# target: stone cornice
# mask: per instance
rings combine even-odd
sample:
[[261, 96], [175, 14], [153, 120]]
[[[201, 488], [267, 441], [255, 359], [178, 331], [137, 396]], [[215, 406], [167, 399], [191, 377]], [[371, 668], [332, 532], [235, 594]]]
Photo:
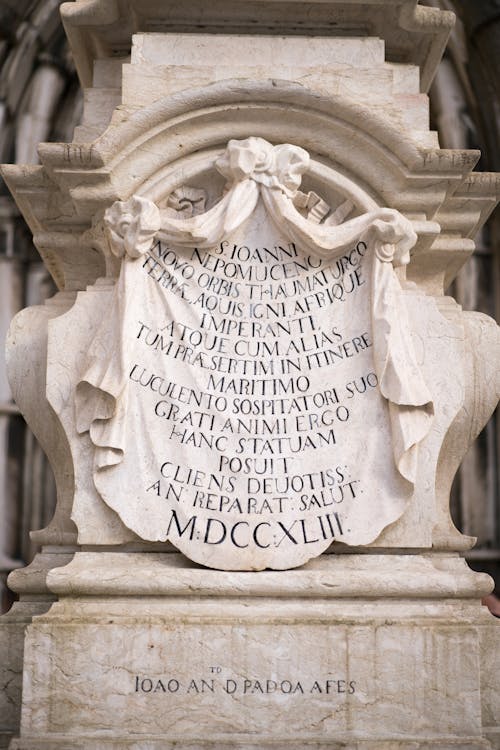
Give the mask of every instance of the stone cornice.
[[294, 0], [256, 0], [252, 2], [217, 0], [207, 3], [201, 0], [180, 4], [171, 0], [143, 2], [136, 0], [78, 0], [62, 4], [61, 11], [64, 26], [75, 56], [77, 69], [83, 86], [90, 86], [92, 81], [93, 60], [104, 57], [127, 57], [130, 52], [132, 35], [138, 31], [181, 32], [292, 34], [310, 36], [366, 36], [379, 37], [385, 41], [387, 61], [417, 64], [421, 71], [421, 91], [428, 91], [455, 20], [454, 13], [418, 5], [417, 0], [311, 0], [299, 3]]

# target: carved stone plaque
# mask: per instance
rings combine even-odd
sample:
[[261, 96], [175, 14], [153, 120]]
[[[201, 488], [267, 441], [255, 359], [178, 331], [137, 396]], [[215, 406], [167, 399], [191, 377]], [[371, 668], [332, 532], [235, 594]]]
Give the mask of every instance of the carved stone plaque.
[[400, 287], [392, 267], [397, 248], [404, 254], [414, 241], [403, 217], [384, 209], [337, 225], [306, 216], [308, 197], [298, 192], [301, 174], [307, 166], [307, 153], [292, 146], [273, 147], [257, 138], [231, 144], [217, 168], [228, 177], [228, 192], [211, 211], [189, 218], [175, 218], [142, 198], [115, 205], [106, 215], [111, 248], [124, 258], [116, 287], [77, 390], [78, 430], [89, 431], [95, 448], [94, 483], [101, 497], [137, 535], [146, 540], [169, 540], [195, 562], [223, 569], [282, 569], [297, 566], [325, 550], [335, 540], [358, 546], [372, 542], [386, 526], [400, 517], [413, 490], [414, 452], [429, 425], [431, 401], [414, 360]]

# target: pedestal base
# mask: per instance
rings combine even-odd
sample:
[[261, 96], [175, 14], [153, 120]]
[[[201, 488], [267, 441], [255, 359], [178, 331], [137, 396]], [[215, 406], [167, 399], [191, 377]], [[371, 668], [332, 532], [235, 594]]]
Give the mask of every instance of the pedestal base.
[[56, 597], [47, 590], [46, 581], [47, 572], [60, 565], [66, 565], [72, 558], [72, 554], [64, 552], [57, 552], [38, 554], [28, 567], [17, 570], [9, 577], [16, 581], [15, 590], [21, 597], [21, 601], [14, 603], [9, 612], [0, 618], [0, 750], [7, 748], [12, 737], [19, 733], [21, 713], [21, 698], [23, 675], [24, 648], [26, 627], [31, 623], [33, 618], [46, 612]]
[[50, 604], [31, 602], [27, 604], [15, 603], [9, 612], [0, 618], [0, 750], [4, 750], [8, 747], [11, 737], [19, 731], [21, 709], [21, 696], [23, 672], [23, 655], [25, 630], [33, 615], [42, 613], [47, 610]]
[[210, 748], [340, 750], [486, 749], [494, 746], [485, 737], [484, 719], [491, 735], [495, 735], [495, 685], [481, 685], [482, 655], [493, 655], [495, 632], [490, 614], [474, 598], [489, 586], [487, 577], [472, 573], [461, 558], [451, 555], [327, 555], [298, 570], [283, 572], [231, 573], [199, 569], [176, 554], [77, 553], [69, 566], [49, 572], [47, 583], [61, 599], [28, 627], [25, 646], [21, 736], [11, 742], [10, 750], [125, 750], [206, 750]]

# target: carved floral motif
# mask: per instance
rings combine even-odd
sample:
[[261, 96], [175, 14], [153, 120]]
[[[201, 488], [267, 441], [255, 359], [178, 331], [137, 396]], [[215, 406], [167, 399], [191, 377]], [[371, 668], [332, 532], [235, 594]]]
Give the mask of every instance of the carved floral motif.
[[138, 258], [150, 248], [153, 238], [160, 228], [160, 213], [156, 205], [150, 201], [139, 196], [132, 196], [127, 202], [117, 201], [111, 207], [107, 209], [104, 215], [104, 223], [109, 246], [113, 254], [120, 259], [126, 256], [132, 258]]
[[262, 138], [251, 137], [244, 140], [231, 140], [222, 156], [215, 163], [216, 168], [228, 181], [228, 186], [248, 179], [272, 189], [277, 189], [290, 198], [294, 197], [301, 183], [302, 176], [307, 170], [310, 161], [309, 154], [302, 148], [288, 144], [273, 146]]

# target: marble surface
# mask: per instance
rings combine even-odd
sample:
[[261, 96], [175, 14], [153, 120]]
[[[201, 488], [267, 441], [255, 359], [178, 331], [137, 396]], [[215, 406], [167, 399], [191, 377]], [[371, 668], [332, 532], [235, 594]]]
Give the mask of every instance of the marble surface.
[[111, 253], [122, 261], [119, 279], [99, 315], [102, 320], [75, 384], [76, 428], [82, 439], [88, 433], [94, 448], [93, 481], [101, 498], [140, 539], [171, 542], [196, 562], [224, 569], [291, 568], [324, 551], [335, 539], [354, 546], [373, 542], [382, 530], [402, 515], [416, 482], [418, 448], [433, 423], [434, 404], [417, 360], [403, 292], [395, 268], [407, 265], [416, 236], [410, 223], [394, 210], [376, 209], [348, 219], [354, 207], [348, 200], [334, 211], [317, 193], [298, 190], [310, 156], [302, 149], [289, 144], [274, 146], [260, 138], [232, 141], [214, 165], [227, 181], [224, 195], [211, 209], [203, 210], [203, 191], [181, 187], [162, 210], [141, 196], [113, 204], [104, 215], [104, 229]]
[[[428, 128], [429, 114], [428, 97], [420, 91], [418, 69], [415, 65], [389, 63], [386, 59], [386, 46], [382, 38], [364, 37], [337, 39], [333, 46], [328, 36], [266, 36], [226, 34], [222, 38], [209, 34], [176, 34], [142, 33], [133, 36], [130, 62], [123, 64], [122, 85], [122, 107], [144, 106], [176, 93], [205, 84], [231, 79], [272, 80], [278, 81], [293, 80], [318, 93], [343, 96], [369, 103], [373, 113], [382, 111], [385, 118], [395, 120], [421, 143], [429, 147], [437, 147], [437, 134]], [[111, 117], [112, 98], [104, 90], [95, 102], [87, 101], [85, 119], [88, 124], [80, 131], [91, 136], [107, 111]], [[219, 54], [223, 45], [224, 55]]]
[[[135, 569], [134, 554], [79, 553], [67, 569], [60, 568], [48, 576], [48, 587], [59, 590], [60, 601], [29, 626], [25, 649], [25, 668], [31, 677], [24, 682], [22, 739], [13, 742], [12, 748], [54, 747], [113, 748], [120, 746], [137, 748], [182, 747], [252, 747], [258, 737], [261, 747], [291, 747], [418, 748], [488, 748], [482, 737], [479, 637], [492, 619], [474, 598], [489, 586], [486, 576], [482, 581], [456, 556], [326, 556], [287, 574], [287, 588], [276, 595], [276, 586], [284, 574], [208, 571], [191, 566], [178, 555], [139, 555], [140, 568]], [[106, 565], [108, 590], [90, 598], [78, 586], [78, 569], [85, 577], [94, 564]], [[159, 583], [164, 572], [162, 595], [148, 587], [138, 596], [132, 594], [137, 576], [146, 581], [146, 568]], [[408, 598], [409, 569], [420, 570], [420, 587]], [[379, 595], [394, 570], [392, 595]], [[484, 647], [494, 647], [494, 640], [485, 634]], [[356, 587], [365, 576], [366, 589]]]
[[[48, 542], [70, 543], [75, 523], [81, 550], [59, 570], [50, 556], [13, 575], [12, 584], [26, 601], [38, 601], [6, 629], [12, 648], [1, 678], [13, 671], [17, 717], [21, 651], [23, 655], [23, 703], [20, 730], [10, 750], [149, 750], [208, 747], [385, 750], [490, 750], [498, 743], [497, 628], [479, 602], [491, 583], [470, 571], [455, 552], [473, 544], [454, 529], [448, 510], [449, 489], [458, 464], [493, 409], [498, 396], [498, 330], [485, 316], [466, 315], [444, 292], [474, 247], [471, 239], [494, 205], [498, 185], [492, 176], [472, 173], [477, 152], [441, 150], [428, 124], [427, 90], [451, 16], [416, 4], [315, 3], [311, 18], [325, 29], [325, 15], [344, 7], [346, 24], [377, 21], [372, 38], [289, 38], [279, 43], [258, 33], [243, 38], [228, 34], [170, 36], [157, 22], [166, 4], [147, 3], [155, 32], [128, 38], [139, 22], [136, 10], [117, 19], [115, 3], [94, 0], [63, 5], [78, 68], [88, 87], [83, 124], [71, 144], [40, 145], [40, 166], [3, 170], [56, 282], [67, 291], [33, 328], [35, 312], [19, 316], [12, 328], [11, 380], [27, 417], [58, 464], [60, 501]], [[268, 378], [287, 378], [280, 399], [303, 387], [316, 408], [281, 415], [264, 437], [264, 414], [214, 413], [186, 402], [203, 394], [227, 398], [229, 411], [250, 395], [253, 405], [270, 394], [238, 393]], [[218, 358], [247, 363], [252, 372], [218, 372], [216, 381], [194, 357], [211, 343]], [[288, 466], [285, 451], [252, 453], [280, 436], [307, 439]], [[265, 280], [234, 293], [240, 272], [276, 269], [288, 278]], [[277, 481], [295, 477], [321, 486], [294, 490], [286, 509], [276, 499]], [[278, 299], [278, 286], [295, 281], [307, 285], [324, 272], [333, 283]], [[246, 548], [247, 533], [266, 545], [269, 519], [284, 533], [278, 548]], [[258, 458], [281, 460], [262, 474], [242, 470]], [[245, 3], [232, 3], [225, 8], [248, 32]], [[180, 550], [199, 563], [244, 571], [210, 569], [187, 561], [164, 540], [169, 532]], [[188, 24], [200, 23], [202, 3], [183, 8]], [[224, 3], [203, 5], [213, 24]], [[335, 541], [336, 556], [319, 553], [341, 535], [351, 546]], [[339, 535], [323, 540], [329, 517]], [[223, 494], [234, 506], [230, 515], [218, 503]], [[131, 61], [110, 56], [133, 47]], [[345, 299], [326, 297], [340, 283]], [[309, 7], [291, 2], [301, 21]], [[106, 59], [91, 64], [96, 43]], [[403, 51], [403, 64], [392, 62], [395, 48]], [[337, 501], [336, 519], [324, 504]], [[267, 19], [279, 4], [265, 3]], [[241, 513], [233, 498], [248, 500]], [[365, 256], [352, 254], [363, 241]]]

